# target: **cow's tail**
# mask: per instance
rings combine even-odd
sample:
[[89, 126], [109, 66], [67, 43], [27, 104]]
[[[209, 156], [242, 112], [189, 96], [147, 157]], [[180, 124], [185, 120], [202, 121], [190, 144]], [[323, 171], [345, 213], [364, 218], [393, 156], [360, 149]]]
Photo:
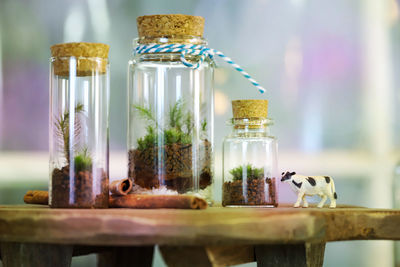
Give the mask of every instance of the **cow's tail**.
[[330, 182], [331, 186], [332, 193], [334, 197], [334, 199], [337, 199], [337, 194], [335, 190], [335, 185], [333, 179], [330, 179], [331, 183]]

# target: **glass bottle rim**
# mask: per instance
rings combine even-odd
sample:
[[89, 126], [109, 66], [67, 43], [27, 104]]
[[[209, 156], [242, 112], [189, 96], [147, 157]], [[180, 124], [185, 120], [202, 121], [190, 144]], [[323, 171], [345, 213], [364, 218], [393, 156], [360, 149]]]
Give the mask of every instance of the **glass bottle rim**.
[[226, 125], [233, 126], [270, 126], [274, 124], [274, 120], [271, 118], [231, 118], [226, 121]]
[[69, 60], [69, 59], [74, 57], [77, 60], [83, 60], [100, 61], [109, 61], [109, 59], [108, 58], [98, 57], [91, 57], [77, 56], [79, 57], [73, 56], [57, 56], [55, 57], [53, 56], [49, 58], [49, 61], [52, 62], [56, 60]]

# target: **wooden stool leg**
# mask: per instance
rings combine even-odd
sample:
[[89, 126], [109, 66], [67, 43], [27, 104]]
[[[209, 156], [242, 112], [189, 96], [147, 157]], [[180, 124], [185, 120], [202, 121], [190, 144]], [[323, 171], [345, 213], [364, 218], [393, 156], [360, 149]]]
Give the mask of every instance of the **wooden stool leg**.
[[144, 267], [148, 266], [151, 267], [153, 259], [154, 246], [146, 246], [144, 247], [110, 247], [110, 249], [104, 252], [98, 253], [98, 262], [97, 267], [124, 267], [139, 266]]
[[189, 266], [194, 267], [208, 267], [213, 266], [208, 256], [206, 248], [201, 246], [160, 246], [160, 251], [167, 266], [174, 267], [185, 267]]
[[232, 266], [251, 262], [255, 262], [255, 257], [254, 246], [250, 245], [237, 245], [235, 246], [207, 246], [206, 249], [209, 258], [213, 266]]
[[164, 260], [168, 266], [201, 266], [231, 266], [255, 261], [254, 251], [254, 247], [250, 245], [241, 245], [237, 246], [204, 246], [206, 247], [198, 246], [160, 246], [160, 250]]
[[306, 250], [307, 266], [312, 267], [323, 267], [325, 248], [325, 243], [306, 243]]
[[4, 267], [18, 267], [22, 266], [27, 267], [51, 267], [56, 266], [65, 267], [69, 267], [71, 263], [73, 247], [66, 245], [43, 244], [25, 243], [20, 243], [4, 242], [6, 243], [1, 243], [0, 248]]
[[289, 267], [295, 266], [304, 267], [322, 267], [324, 258], [325, 243], [305, 243], [307, 244], [283, 245], [266, 245], [256, 246], [255, 250], [257, 263], [257, 267], [268, 267], [272, 266]]

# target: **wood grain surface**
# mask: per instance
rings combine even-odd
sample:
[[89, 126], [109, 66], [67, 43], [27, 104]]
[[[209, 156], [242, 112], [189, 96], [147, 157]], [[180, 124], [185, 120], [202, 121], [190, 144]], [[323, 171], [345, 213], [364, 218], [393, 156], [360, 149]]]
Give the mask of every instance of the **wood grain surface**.
[[24, 205], [22, 206], [0, 206], [0, 242], [21, 242], [87, 245], [120, 246], [132, 246], [157, 244], [174, 246], [191, 245], [223, 245], [268, 244], [296, 244], [308, 242], [319, 243], [340, 240], [388, 239], [395, 240], [400, 240], [400, 210], [386, 210], [349, 207], [339, 207], [335, 209], [296, 209], [287, 207], [271, 208], [209, 208], [205, 210], [178, 210], [172, 209], [150, 210], [120, 209], [87, 210], [71, 209], [56, 209], [35, 205]]

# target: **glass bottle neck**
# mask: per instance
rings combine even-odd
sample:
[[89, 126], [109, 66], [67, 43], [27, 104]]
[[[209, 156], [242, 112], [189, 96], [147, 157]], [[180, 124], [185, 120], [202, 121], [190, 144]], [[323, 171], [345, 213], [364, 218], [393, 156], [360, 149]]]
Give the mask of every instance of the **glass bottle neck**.
[[234, 126], [232, 133], [232, 135], [236, 136], [257, 137], [262, 137], [269, 136], [270, 134], [270, 132], [269, 127], [255, 128], [246, 127], [244, 128], [235, 128]]
[[270, 136], [270, 127], [273, 123], [271, 119], [261, 118], [255, 118], [253, 119], [233, 119], [229, 122], [233, 127], [232, 135], [234, 136], [243, 137], [261, 137]]
[[169, 36], [157, 37], [145, 36], [141, 37], [134, 40], [134, 45], [136, 46], [140, 45], [153, 43], [162, 44], [193, 44], [198, 45], [207, 46], [208, 43], [206, 39], [202, 37], [198, 36], [182, 35], [173, 35]]
[[[155, 37], [143, 37], [135, 39], [134, 45], [137, 47], [141, 45], [152, 44], [173, 44], [198, 45], [207, 46], [207, 40], [201, 37], [197, 36], [188, 36], [177, 36]], [[132, 58], [138, 62], [159, 62], [168, 63], [173, 62], [181, 64], [181, 52], [165, 52], [161, 53], [153, 53], [135, 54]], [[196, 55], [186, 54], [185, 59], [194, 63], [200, 61], [200, 56]], [[214, 67], [215, 63], [213, 59], [207, 56], [204, 60], [202, 65]]]
[[[199, 36], [177, 35], [172, 36], [158, 37], [152, 37], [146, 36], [138, 38], [134, 40], [134, 47], [137, 47], [141, 45], [152, 44], [177, 44], [194, 45], [198, 45], [207, 46], [207, 40]], [[170, 62], [181, 62], [181, 52], [166, 52], [164, 53], [153, 53], [139, 54], [135, 56], [139, 61], [147, 61]], [[199, 60], [200, 56], [187, 54], [184, 59], [195, 62]], [[204, 61], [214, 65], [214, 61], [207, 57]]]

